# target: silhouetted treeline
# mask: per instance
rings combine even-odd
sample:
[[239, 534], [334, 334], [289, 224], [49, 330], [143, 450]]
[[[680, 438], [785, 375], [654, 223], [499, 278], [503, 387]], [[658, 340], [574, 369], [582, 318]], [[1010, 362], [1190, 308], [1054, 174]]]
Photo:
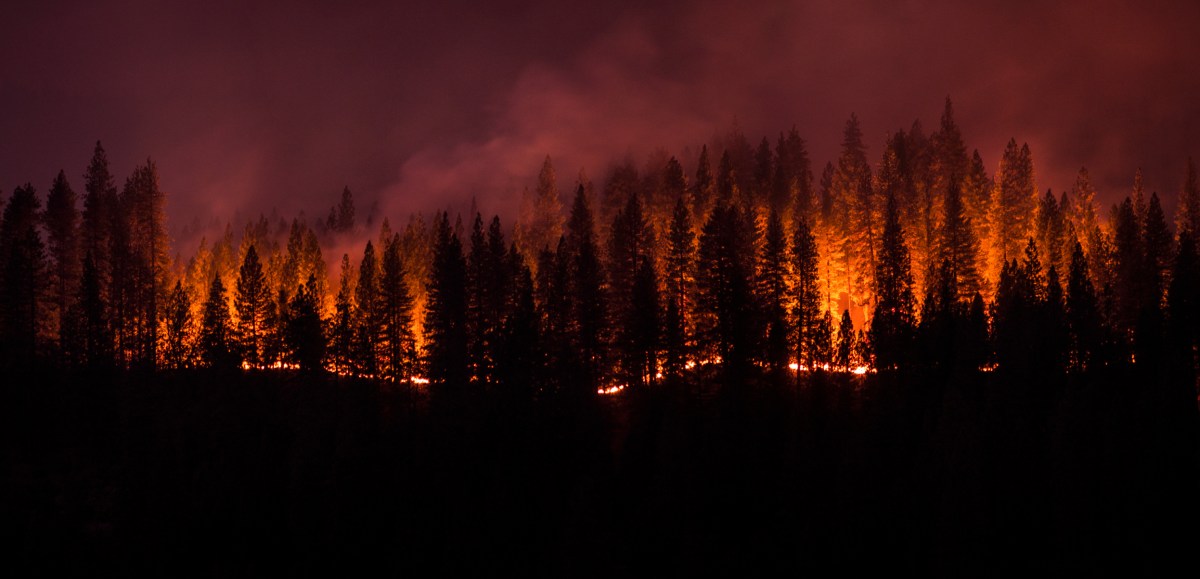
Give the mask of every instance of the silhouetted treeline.
[[171, 258], [155, 164], [149, 160], [134, 171], [118, 194], [101, 145], [86, 170], [82, 212], [64, 172], [56, 177], [44, 206], [32, 185], [15, 188], [5, 207], [1, 236], [4, 363], [105, 368], [300, 368], [459, 391], [499, 388], [531, 394], [579, 394], [681, 380], [712, 367], [732, 376], [757, 366], [781, 373], [917, 368], [1028, 373], [1067, 373], [1144, 363], [1164, 364], [1196, 377], [1198, 343], [1195, 258], [1200, 199], [1194, 166], [1189, 163], [1172, 232], [1157, 195], [1144, 196], [1139, 172], [1130, 195], [1101, 222], [1085, 169], [1070, 194], [1037, 194], [1029, 149], [1010, 142], [995, 176], [989, 178], [977, 153], [969, 158], [948, 100], [938, 130], [926, 138], [919, 123], [888, 138], [880, 163], [872, 169], [856, 117], [847, 122], [842, 153], [814, 185], [804, 141], [794, 129], [753, 149], [738, 131], [716, 138], [717, 164], [702, 146], [691, 180], [678, 159], [656, 152], [642, 174], [628, 161], [614, 164], [600, 193], [581, 173], [566, 212], [549, 156], [511, 234], [498, 216], [436, 214], [430, 228], [418, 214], [398, 233], [385, 218], [359, 257], [344, 254], [334, 295], [321, 245], [363, 234], [348, 188], [325, 220], [252, 220], [236, 243], [230, 226], [213, 246], [206, 239], [189, 259]]
[[[358, 218], [349, 188], [324, 220], [259, 218], [200, 245], [186, 260], [169, 248], [155, 163], [140, 165], [118, 191], [99, 142], [85, 174], [82, 202], [61, 172], [43, 202], [30, 184], [12, 190], [0, 221], [0, 359], [4, 372], [4, 538], [30, 560], [160, 574], [193, 560], [198, 573], [344, 570], [347, 565], [491, 572], [495, 569], [725, 571], [883, 567], [921, 572], [1155, 571], [1191, 553], [1198, 505], [1197, 372], [1200, 355], [1200, 186], [1190, 162], [1173, 224], [1136, 176], [1129, 196], [1100, 220], [1085, 169], [1069, 194], [1039, 193], [1029, 147], [1010, 142], [994, 176], [964, 146], [948, 100], [938, 130], [927, 137], [919, 123], [889, 136], [879, 164], [870, 164], [857, 118], [848, 121], [839, 158], [815, 175], [795, 128], [754, 147], [736, 130], [700, 147], [693, 168], [660, 150], [640, 170], [630, 159], [614, 163], [599, 190], [581, 173], [565, 205], [549, 156], [511, 229], [498, 216], [412, 215], [402, 229]], [[364, 249], [343, 256], [332, 281], [322, 251], [352, 240]]]

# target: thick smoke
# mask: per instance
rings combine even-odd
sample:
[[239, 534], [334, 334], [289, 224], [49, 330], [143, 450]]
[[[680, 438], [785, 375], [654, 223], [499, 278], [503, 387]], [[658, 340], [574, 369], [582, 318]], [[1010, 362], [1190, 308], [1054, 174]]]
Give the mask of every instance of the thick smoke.
[[584, 7], [551, 1], [403, 6], [388, 2], [287, 4], [274, 7], [80, 3], [15, 7], [0, 42], [0, 190], [31, 180], [42, 192], [60, 167], [78, 188], [95, 139], [103, 139], [118, 176], [151, 155], [158, 162], [174, 228], [266, 213], [322, 215], [348, 184], [365, 212], [373, 203], [396, 224], [407, 213], [476, 202], [485, 212], [513, 213], [522, 188], [531, 183], [546, 153], [553, 156], [564, 189], [582, 168], [598, 182], [612, 159], [632, 154], [638, 162], [659, 145], [681, 155], [736, 122], [753, 142], [796, 124], [817, 167], [836, 157], [843, 123], [852, 111], [859, 115], [875, 162], [887, 134], [920, 119], [927, 133], [935, 131], [945, 95], [953, 96], [962, 133], [993, 171], [1010, 136], [1032, 145], [1040, 188], [1069, 189], [1080, 166], [1088, 167], [1105, 205], [1127, 193], [1136, 167], [1144, 167], [1147, 189], [1164, 195], [1172, 208], [1188, 155], [1197, 155], [1200, 82], [1200, 6], [1190, 3], [1070, 2], [1049, 6], [1019, 2], [770, 2], [738, 7], [726, 2], [672, 3], [644, 9], [639, 2], [606, 2]]

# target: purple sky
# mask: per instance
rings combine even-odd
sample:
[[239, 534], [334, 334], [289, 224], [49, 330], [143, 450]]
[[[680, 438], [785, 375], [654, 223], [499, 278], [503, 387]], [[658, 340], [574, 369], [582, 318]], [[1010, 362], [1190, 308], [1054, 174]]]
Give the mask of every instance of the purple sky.
[[737, 123], [752, 141], [796, 125], [807, 140], [816, 169], [836, 155], [843, 124], [852, 111], [860, 118], [875, 163], [886, 135], [920, 118], [928, 131], [935, 130], [945, 95], [951, 95], [968, 146], [979, 148], [991, 173], [1009, 137], [1031, 143], [1040, 188], [1069, 188], [1079, 167], [1086, 164], [1105, 204], [1127, 194], [1136, 167], [1145, 168], [1147, 189], [1175, 199], [1188, 155], [1200, 156], [1200, 4], [1088, 1], [1045, 6], [1031, 2], [758, 2], [741, 9], [726, 1], [668, 2], [646, 9], [641, 1], [613, 0], [591, 4], [536, 0], [521, 2], [282, 2], [250, 8], [224, 2], [33, 2], [5, 7], [0, 47], [0, 192], [30, 180], [42, 193], [61, 167], [79, 192], [95, 140], [103, 139], [119, 181], [149, 155], [157, 161], [172, 224], [267, 212], [323, 214], [348, 184], [363, 210], [375, 199], [393, 221], [414, 210], [429, 210], [477, 197], [484, 212], [511, 210], [522, 187], [532, 181], [545, 154], [553, 155], [562, 182], [570, 183], [581, 166], [598, 182], [612, 159], [631, 152], [639, 162], [657, 145], [679, 154]]

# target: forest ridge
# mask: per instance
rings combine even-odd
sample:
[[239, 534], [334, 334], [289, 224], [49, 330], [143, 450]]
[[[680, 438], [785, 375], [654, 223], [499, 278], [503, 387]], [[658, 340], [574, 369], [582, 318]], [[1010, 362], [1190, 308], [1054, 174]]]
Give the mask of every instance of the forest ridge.
[[1038, 190], [1030, 147], [1010, 140], [992, 176], [977, 151], [969, 154], [948, 99], [937, 130], [927, 137], [920, 125], [889, 135], [878, 163], [870, 163], [856, 116], [846, 123], [840, 156], [815, 174], [796, 128], [753, 146], [737, 131], [701, 148], [693, 173], [665, 153], [654, 154], [640, 173], [631, 161], [614, 164], [599, 191], [582, 173], [566, 201], [548, 156], [512, 228], [482, 215], [413, 215], [399, 232], [385, 218], [358, 256], [342, 255], [335, 288], [321, 249], [361, 231], [350, 190], [322, 221], [258, 219], [201, 246], [184, 262], [169, 245], [156, 164], [148, 158], [118, 189], [100, 142], [85, 173], [82, 200], [60, 171], [43, 202], [30, 184], [15, 188], [4, 205], [0, 234], [0, 330], [6, 367], [291, 369], [375, 378], [399, 384], [520, 389], [532, 393], [607, 393], [663, 381], [689, 381], [705, 372], [795, 374], [811, 371], [877, 371], [918, 367], [958, 372], [1057, 373], [1164, 362], [1196, 381], [1200, 343], [1200, 269], [1196, 262], [1200, 217], [1200, 186], [1190, 160], [1174, 219], [1167, 219], [1157, 194], [1147, 196], [1136, 173], [1130, 194], [1102, 216], [1085, 168], [1069, 193]]

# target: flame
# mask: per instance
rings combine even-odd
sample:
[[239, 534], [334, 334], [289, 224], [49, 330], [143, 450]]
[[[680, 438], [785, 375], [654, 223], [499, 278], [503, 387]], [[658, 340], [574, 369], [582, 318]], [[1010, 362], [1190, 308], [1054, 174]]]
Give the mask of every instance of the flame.
[[597, 394], [602, 395], [614, 395], [626, 389], [627, 385], [623, 384], [616, 385], [610, 386], [606, 388], [604, 387], [598, 388]]

